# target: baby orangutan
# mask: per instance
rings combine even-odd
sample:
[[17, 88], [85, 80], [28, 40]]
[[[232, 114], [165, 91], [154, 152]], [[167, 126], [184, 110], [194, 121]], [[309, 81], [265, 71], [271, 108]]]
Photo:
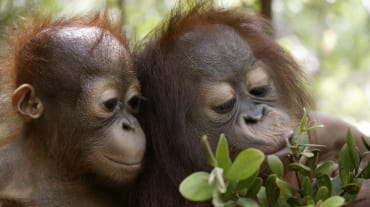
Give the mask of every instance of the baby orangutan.
[[[271, 28], [267, 21], [258, 16], [244, 12], [215, 8], [207, 4], [199, 3], [187, 10], [180, 8], [176, 9], [162, 27], [160, 27], [137, 54], [136, 63], [138, 70], [138, 77], [142, 85], [142, 94], [151, 101], [144, 103], [142, 113], [143, 125], [150, 144], [148, 148], [148, 166], [139, 185], [139, 195], [136, 206], [198, 206], [182, 198], [178, 190], [179, 183], [187, 176], [196, 171], [210, 171], [199, 140], [203, 135], [207, 135], [214, 150], [221, 132], [226, 135], [233, 156], [245, 148], [252, 147], [260, 149], [267, 155], [273, 154], [282, 158], [287, 157], [288, 151], [286, 143], [302, 116], [303, 108], [308, 106], [311, 98], [305, 89], [303, 72], [289, 54], [277, 44], [272, 35]], [[310, 113], [310, 117], [318, 124], [326, 124], [330, 128], [320, 129], [312, 134], [312, 141], [329, 146], [323, 152], [332, 151], [338, 154], [340, 148], [345, 142], [347, 124], [318, 113]], [[342, 130], [343, 134], [337, 134], [333, 137], [325, 135], [332, 133], [332, 127]]]
[[132, 62], [126, 41], [118, 28], [112, 24], [106, 16], [100, 14], [93, 17], [82, 17], [66, 19], [34, 21], [30, 26], [16, 33], [9, 55], [2, 59], [1, 70], [11, 70], [16, 88], [12, 96], [12, 104], [23, 121], [23, 125], [20, 131], [7, 139], [8, 143], [0, 147], [0, 206], [38, 206], [42, 207], [57, 206], [121, 206], [124, 199], [119, 196], [127, 190], [141, 169], [146, 144], [144, 134], [135, 116], [140, 107], [140, 87], [132, 66]]

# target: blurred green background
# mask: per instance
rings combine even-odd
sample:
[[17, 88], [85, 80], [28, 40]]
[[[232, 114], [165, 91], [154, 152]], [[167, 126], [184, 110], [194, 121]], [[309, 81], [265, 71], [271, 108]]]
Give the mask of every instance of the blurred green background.
[[[370, 136], [370, 0], [272, 0], [272, 7], [273, 24], [276, 31], [277, 40], [290, 51], [310, 77], [310, 88], [315, 98], [317, 110], [342, 117], [346, 120], [357, 125], [364, 132]], [[177, 1], [172, 0], [44, 0], [0, 0], [0, 54], [6, 53], [5, 30], [15, 28], [18, 22], [22, 21], [22, 17], [30, 15], [47, 15], [60, 16], [79, 15], [107, 8], [114, 19], [121, 22], [129, 38], [133, 44], [140, 40], [166, 17]], [[217, 5], [225, 7], [247, 7], [258, 12], [262, 5], [260, 0], [218, 0]]]

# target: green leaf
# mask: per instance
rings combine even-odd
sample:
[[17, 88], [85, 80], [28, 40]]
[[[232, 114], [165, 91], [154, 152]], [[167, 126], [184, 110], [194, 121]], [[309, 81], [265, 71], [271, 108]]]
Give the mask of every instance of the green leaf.
[[223, 200], [222, 196], [223, 195], [216, 191], [214, 191], [212, 195], [212, 203], [214, 207], [235, 207], [236, 205], [236, 203], [232, 200]]
[[280, 193], [280, 191], [276, 183], [277, 176], [273, 174], [267, 178], [265, 186], [266, 188], [266, 193], [267, 199], [269, 206], [274, 206], [276, 203], [279, 197]]
[[209, 175], [208, 173], [204, 172], [196, 172], [185, 178], [181, 183], [179, 187], [179, 190], [182, 196], [189, 200], [194, 201], [204, 201], [208, 200], [212, 198], [212, 194], [215, 188], [208, 183]]
[[323, 175], [328, 174], [330, 170], [334, 167], [334, 162], [330, 160], [329, 160], [327, 161], [326, 161], [318, 166], [315, 171], [315, 176], [318, 177], [322, 176]]
[[311, 126], [307, 128], [306, 127], [306, 131], [310, 131], [318, 128], [323, 128], [326, 126], [319, 124], [321, 125], [317, 125]]
[[328, 192], [328, 195], [331, 195], [332, 189], [332, 185], [330, 177], [326, 174], [323, 175], [319, 177], [317, 177], [317, 184], [318, 188], [323, 187], [323, 186], [327, 188]]
[[258, 206], [257, 202], [251, 199], [247, 198], [239, 198], [236, 202], [237, 206], [246, 207], [258, 207]]
[[248, 191], [249, 190], [245, 188], [245, 189], [238, 190], [237, 192], [240, 197], [249, 197], [247, 195]]
[[255, 197], [260, 190], [262, 186], [263, 182], [262, 178], [258, 177], [257, 177], [252, 184], [250, 188], [248, 188], [247, 195], [247, 197]]
[[291, 163], [289, 164], [288, 165], [288, 169], [295, 171], [299, 171], [301, 174], [306, 175], [310, 175], [311, 169], [308, 167], [300, 163]]
[[269, 206], [267, 199], [266, 190], [266, 188], [262, 186], [260, 190], [257, 195], [258, 200], [261, 204], [261, 206], [267, 206], [265, 207]]
[[225, 193], [221, 195], [223, 201], [224, 200], [229, 200], [233, 199], [233, 196], [237, 190], [238, 182], [236, 181], [228, 181], [227, 184], [227, 189]]
[[315, 207], [315, 205], [311, 204], [309, 204], [304, 206], [302, 207]]
[[270, 155], [267, 157], [267, 161], [270, 168], [273, 174], [275, 174], [279, 177], [282, 177], [284, 174], [284, 167], [282, 161], [275, 155]]
[[264, 153], [259, 150], [253, 148], [249, 148], [239, 153], [234, 162], [231, 166], [227, 174], [226, 173], [226, 178], [232, 180], [242, 180], [247, 178], [251, 176], [258, 170], [259, 170], [261, 165], [264, 160]]
[[325, 186], [321, 186], [316, 193], [315, 200], [317, 202], [321, 200], [325, 200], [326, 199], [330, 196], [328, 188]]
[[292, 196], [296, 194], [298, 190], [293, 186], [287, 182], [284, 181], [278, 178], [276, 180], [276, 185], [279, 187], [281, 194], [287, 195], [285, 196], [288, 197]]
[[310, 158], [309, 157], [305, 163], [305, 166], [309, 167], [312, 170], [316, 169], [319, 158], [320, 150], [318, 149], [313, 149], [309, 151], [314, 154], [314, 156]]
[[336, 176], [335, 178], [331, 180], [332, 191], [331, 195], [339, 195], [341, 193], [342, 189], [342, 185], [341, 181], [340, 176]]
[[202, 146], [205, 153], [206, 154], [206, 158], [208, 162], [211, 166], [216, 167], [218, 166], [217, 161], [215, 157], [209, 144], [208, 139], [206, 135], [205, 134], [202, 138]]
[[361, 187], [363, 180], [364, 179], [355, 178], [351, 183], [343, 187], [344, 193], [340, 195], [344, 195], [341, 197], [344, 197], [347, 203], [351, 203], [356, 198], [357, 194], [359, 191]]
[[227, 202], [223, 205], [220, 206], [222, 207], [237, 207], [237, 205], [235, 201], [232, 200]]
[[364, 168], [362, 173], [361, 176], [362, 178], [369, 179], [370, 177], [370, 162], [368, 162], [366, 167]]
[[306, 196], [305, 198], [304, 196], [304, 201], [307, 206], [312, 205], [316, 204], [315, 203], [315, 202], [311, 196]]
[[368, 140], [365, 140], [367, 139], [363, 136], [361, 136], [361, 139], [363, 144], [368, 151], [370, 151], [370, 146], [368, 142]]
[[299, 129], [301, 133], [302, 132], [305, 131], [307, 124], [307, 118], [308, 120], [307, 116], [307, 112], [305, 108], [303, 108], [303, 115], [300, 121]]
[[354, 177], [354, 172], [355, 166], [352, 160], [348, 147], [347, 142], [342, 148], [339, 154], [339, 160], [338, 158], [339, 168], [339, 174], [343, 185], [346, 185], [350, 183]]
[[290, 154], [294, 154], [299, 153], [299, 147], [296, 145], [291, 145], [289, 146]]
[[359, 169], [360, 160], [360, 156], [359, 151], [357, 147], [353, 137], [350, 128], [347, 132], [347, 145], [349, 154], [351, 158], [352, 162], [354, 165], [355, 175], [357, 172], [358, 167]]
[[338, 196], [333, 196], [329, 198], [324, 201], [320, 204], [320, 207], [339, 207], [343, 205], [345, 201], [346, 200], [342, 197]]
[[344, 186], [343, 185], [343, 190], [351, 194], [356, 194], [358, 193], [360, 189], [360, 185], [355, 183], [351, 183], [349, 184], [348, 184]]
[[309, 137], [307, 132], [302, 132], [297, 138], [297, 144], [299, 147], [299, 152], [303, 152], [307, 145], [309, 145]]
[[245, 189], [245, 188], [249, 189], [253, 184], [253, 183], [257, 177], [259, 173], [259, 170], [257, 171], [251, 176], [250, 176], [246, 179], [242, 180], [239, 182], [238, 183], [237, 190]]
[[225, 201], [232, 200], [234, 195], [236, 191], [236, 187], [238, 184], [239, 183], [234, 181], [230, 180], [232, 181], [227, 182], [227, 188], [225, 193], [221, 194], [221, 199]]
[[272, 207], [290, 207], [290, 206], [287, 201], [288, 197], [284, 196], [286, 195], [281, 194], [279, 197], [277, 203]]
[[342, 196], [345, 200], [345, 202], [349, 204], [353, 202], [356, 198], [357, 195], [355, 194], [344, 193], [344, 195]]
[[232, 162], [230, 158], [229, 149], [228, 143], [226, 138], [224, 134], [221, 134], [220, 137], [217, 147], [216, 152], [216, 159], [219, 167], [223, 168], [225, 174], [227, 173], [229, 169], [232, 164]]
[[319, 147], [323, 148], [328, 147], [326, 145], [316, 144], [299, 144], [299, 146], [310, 147]]
[[311, 179], [307, 176], [304, 176], [302, 180], [302, 192], [304, 196], [308, 196], [312, 197], [313, 195], [313, 188]]
[[291, 197], [287, 199], [287, 203], [291, 206], [301, 206], [301, 205], [300, 201], [302, 200], [295, 197]]

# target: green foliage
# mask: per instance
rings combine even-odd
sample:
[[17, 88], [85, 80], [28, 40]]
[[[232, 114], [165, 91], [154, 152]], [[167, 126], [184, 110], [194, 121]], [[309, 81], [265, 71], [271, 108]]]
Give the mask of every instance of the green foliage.
[[280, 177], [284, 175], [284, 167], [282, 161], [275, 155], [270, 155], [267, 157], [267, 161], [270, 168], [272, 172], [273, 173]]
[[[367, 0], [343, 0], [309, 1], [286, 0], [282, 1], [273, 1], [273, 15], [279, 39], [295, 57], [309, 72], [316, 69], [312, 85], [312, 91], [316, 99], [316, 103], [319, 110], [335, 114], [339, 111], [348, 118], [353, 117], [358, 121], [366, 121], [370, 114], [369, 106], [370, 100], [366, 89], [370, 86], [368, 79], [370, 72], [369, 68], [370, 62], [370, 34], [370, 11]], [[166, 18], [170, 11], [178, 1], [174, 0], [86, 0], [76, 1], [54, 0], [0, 0], [0, 52], [4, 54], [3, 48], [6, 44], [2, 42], [5, 26], [13, 26], [24, 16], [50, 13], [54, 14], [63, 13], [64, 15], [79, 14], [85, 15], [88, 11], [108, 9], [123, 22], [125, 31], [133, 44], [140, 41]], [[218, 6], [247, 8], [257, 13], [261, 8], [261, 0], [216, 0]], [[317, 68], [310, 63], [317, 58], [319, 62]], [[347, 100], [351, 100], [351, 104], [347, 104]], [[340, 92], [340, 96], [333, 96]]]
[[333, 196], [325, 200], [321, 203], [320, 202], [320, 207], [329, 207], [342, 206], [344, 203], [344, 198], [339, 196]]
[[232, 163], [229, 153], [229, 149], [228, 144], [226, 138], [224, 134], [221, 134], [218, 145], [216, 151], [216, 158], [218, 165], [219, 166], [223, 169], [224, 169], [225, 174], [228, 173], [229, 168], [231, 167]]
[[[275, 155], [267, 155], [267, 163], [271, 173], [263, 180], [259, 175], [265, 156], [261, 151], [251, 148], [246, 149], [239, 153], [233, 161], [230, 157], [228, 143], [226, 137], [221, 133], [215, 156], [212, 151], [205, 135], [202, 140], [203, 146], [208, 161], [214, 168], [210, 174], [203, 172], [196, 172], [185, 179], [180, 185], [180, 193], [186, 198], [193, 201], [203, 201], [212, 200], [212, 204], [217, 207], [251, 206], [276, 207], [304, 206], [309, 207], [331, 207], [348, 206], [353, 201], [361, 186], [362, 179], [370, 177], [370, 165], [368, 164], [364, 169], [360, 169], [360, 163], [363, 157], [369, 154], [360, 155], [350, 131], [347, 135], [347, 142], [340, 151], [339, 160], [339, 175], [334, 177], [329, 176], [334, 169], [335, 163], [330, 160], [318, 164], [318, 158], [321, 145], [308, 144], [308, 131], [322, 126], [308, 126], [306, 110], [296, 131], [291, 141], [286, 141], [290, 152], [288, 156], [289, 160], [287, 173], [294, 176], [298, 185], [293, 185], [284, 179], [284, 167], [282, 161]], [[363, 139], [364, 145], [370, 145]]]
[[[274, 10], [274, 17], [283, 18], [283, 24], [293, 31], [281, 39], [290, 50], [297, 60], [301, 60], [303, 67], [311, 71], [315, 70], [314, 64], [307, 64], [307, 59], [311, 60], [317, 58], [320, 64], [315, 68], [319, 70], [312, 73], [315, 77], [313, 82], [310, 86], [315, 97], [318, 110], [323, 111], [333, 114], [339, 113], [343, 116], [347, 116], [348, 120], [354, 122], [359, 122], [361, 120], [368, 123], [370, 100], [365, 88], [369, 86], [368, 78], [370, 73], [369, 67], [370, 63], [370, 34], [370, 8], [368, 5], [369, 0], [345, 0], [309, 1], [285, 0], [283, 1], [274, 1], [274, 8], [280, 8]], [[352, 100], [349, 107], [347, 100]], [[313, 29], [317, 35], [312, 35]], [[332, 94], [340, 94], [340, 96], [336, 96]], [[369, 127], [363, 127], [365, 131]], [[305, 48], [306, 52], [301, 50]]]
[[204, 151], [206, 155], [206, 158], [208, 162], [211, 166], [215, 167], [219, 166], [217, 165], [217, 161], [215, 157], [207, 140], [207, 136], [203, 136], [202, 139], [202, 146]]
[[195, 201], [204, 201], [210, 199], [212, 196], [213, 190], [212, 186], [208, 183], [209, 175], [208, 173], [204, 172], [197, 172], [188, 177], [181, 183], [180, 187], [180, 191], [183, 192], [183, 196], [188, 199]]
[[[243, 180], [248, 178], [254, 174], [258, 171], [264, 159], [264, 153], [259, 150], [251, 148], [250, 148], [243, 151], [237, 156], [235, 160], [232, 164], [227, 174], [226, 173], [226, 178], [230, 180]], [[249, 163], [246, 166], [245, 163]]]

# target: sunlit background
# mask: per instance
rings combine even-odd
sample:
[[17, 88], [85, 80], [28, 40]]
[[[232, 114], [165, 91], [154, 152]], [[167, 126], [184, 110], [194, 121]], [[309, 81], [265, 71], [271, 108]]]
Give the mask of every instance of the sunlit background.
[[[310, 88], [315, 98], [316, 104], [315, 108], [320, 111], [339, 116], [356, 125], [366, 134], [370, 136], [370, 0], [273, 0], [272, 8], [273, 14], [273, 22], [278, 42], [290, 51], [310, 77]], [[32, 15], [43, 15], [50, 14], [54, 16], [60, 16], [79, 15], [107, 8], [112, 16], [117, 20], [121, 22], [132, 44], [143, 39], [147, 34], [165, 18], [176, 3], [177, 0], [41, 0], [0, 0], [0, 52], [5, 53], [4, 32], [6, 28], [16, 27], [18, 21], [21, 21], [23, 16]], [[217, 5], [225, 7], [248, 7], [257, 12], [261, 6], [260, 0], [218, 0]]]

